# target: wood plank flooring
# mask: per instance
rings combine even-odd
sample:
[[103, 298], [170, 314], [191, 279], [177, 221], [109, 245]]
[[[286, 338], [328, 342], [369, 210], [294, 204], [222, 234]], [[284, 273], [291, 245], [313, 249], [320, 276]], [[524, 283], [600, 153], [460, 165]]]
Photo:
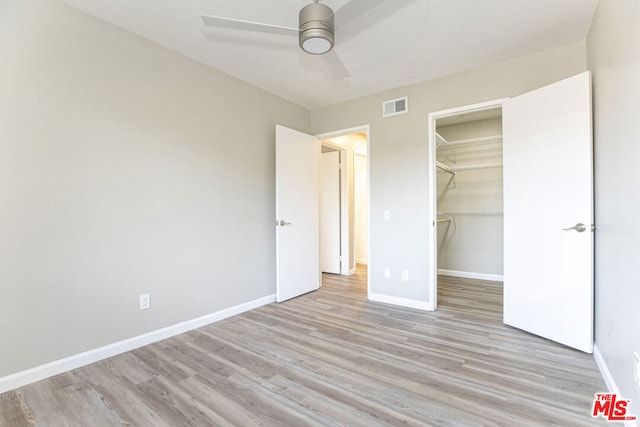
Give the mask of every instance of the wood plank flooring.
[[343, 425], [356, 426], [477, 426], [606, 425], [590, 416], [594, 393], [607, 390], [592, 357], [501, 324], [501, 283], [440, 277], [439, 308], [434, 314], [366, 301], [366, 270], [359, 268], [356, 277], [324, 276], [322, 289], [282, 304], [271, 304], [218, 323], [0, 395], [0, 426], [283, 426]]

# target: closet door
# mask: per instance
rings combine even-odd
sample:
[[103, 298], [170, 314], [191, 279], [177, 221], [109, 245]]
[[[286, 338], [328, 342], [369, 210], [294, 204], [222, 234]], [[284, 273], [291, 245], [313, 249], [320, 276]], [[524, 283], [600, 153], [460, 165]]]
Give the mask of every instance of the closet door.
[[506, 101], [503, 108], [504, 161], [504, 323], [589, 353], [593, 351], [593, 189], [592, 164], [591, 80], [589, 71]]

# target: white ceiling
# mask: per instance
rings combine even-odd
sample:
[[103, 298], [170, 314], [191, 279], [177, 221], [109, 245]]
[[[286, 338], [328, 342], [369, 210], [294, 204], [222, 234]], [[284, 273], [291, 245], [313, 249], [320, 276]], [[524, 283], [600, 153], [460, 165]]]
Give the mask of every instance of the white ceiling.
[[[205, 28], [200, 14], [218, 15], [297, 28], [298, 12], [309, 0], [61, 0], [69, 5], [151, 40], [159, 44], [311, 109], [405, 85], [432, 79], [487, 65], [505, 59], [585, 39], [588, 33], [598, 0], [387, 0], [361, 15], [336, 34], [336, 52], [350, 73], [350, 77], [336, 80], [322, 58], [304, 53], [298, 47], [296, 38], [282, 35], [252, 33], [233, 29]], [[348, 0], [322, 0], [336, 11]]]

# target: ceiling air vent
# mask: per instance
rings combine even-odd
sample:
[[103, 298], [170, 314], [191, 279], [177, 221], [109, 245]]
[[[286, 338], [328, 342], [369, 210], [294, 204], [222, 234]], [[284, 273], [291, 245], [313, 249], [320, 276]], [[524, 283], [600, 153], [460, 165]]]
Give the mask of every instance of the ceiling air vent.
[[382, 106], [383, 112], [383, 117], [388, 117], [406, 113], [408, 112], [408, 97], [405, 97], [383, 102]]

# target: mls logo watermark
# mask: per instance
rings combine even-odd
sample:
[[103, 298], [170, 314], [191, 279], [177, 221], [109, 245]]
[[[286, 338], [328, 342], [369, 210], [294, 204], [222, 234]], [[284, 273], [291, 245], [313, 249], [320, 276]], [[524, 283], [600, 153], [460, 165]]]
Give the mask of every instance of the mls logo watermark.
[[596, 393], [592, 413], [592, 417], [603, 416], [607, 421], [614, 422], [635, 421], [638, 417], [628, 414], [629, 407], [631, 400], [619, 399], [617, 394], [613, 393]]

